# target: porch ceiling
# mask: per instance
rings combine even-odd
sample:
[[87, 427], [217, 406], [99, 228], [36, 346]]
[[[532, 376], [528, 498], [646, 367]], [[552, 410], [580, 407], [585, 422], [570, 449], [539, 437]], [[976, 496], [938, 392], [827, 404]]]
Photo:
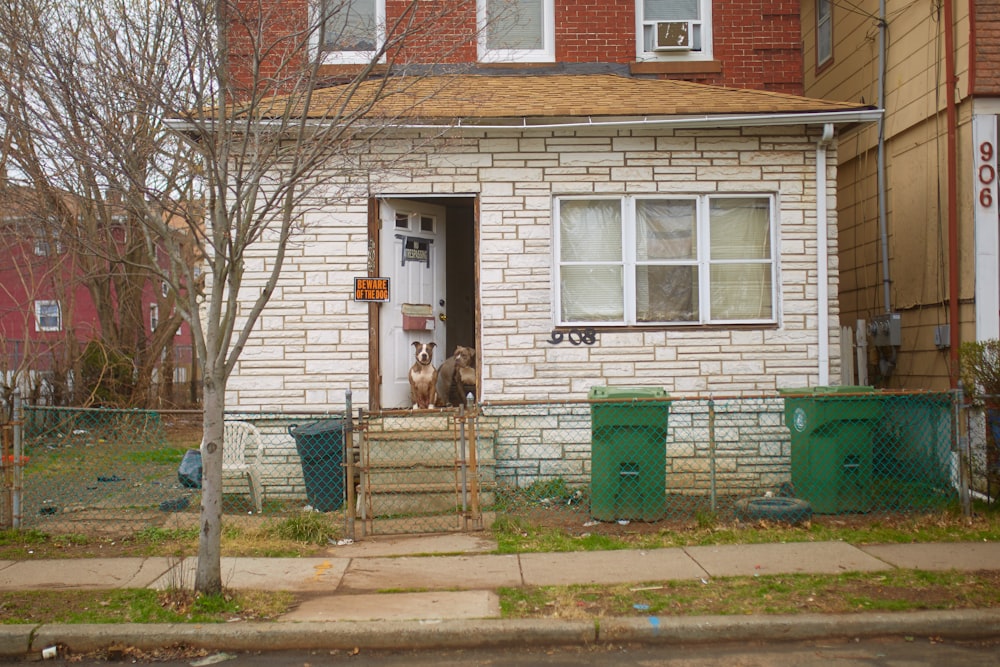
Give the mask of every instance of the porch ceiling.
[[[416, 122], [466, 119], [473, 122], [489, 119], [548, 119], [572, 117], [592, 118], [722, 116], [813, 114], [872, 111], [872, 106], [802, 97], [774, 92], [720, 87], [675, 80], [643, 79], [606, 74], [493, 76], [483, 75], [443, 75], [420, 77], [394, 77], [366, 81], [359, 84], [338, 85], [315, 90], [308, 117], [332, 119], [355, 116]], [[293, 116], [298, 116], [300, 98], [274, 97], [271, 108], [275, 114], [285, 110], [285, 103], [293, 103]]]

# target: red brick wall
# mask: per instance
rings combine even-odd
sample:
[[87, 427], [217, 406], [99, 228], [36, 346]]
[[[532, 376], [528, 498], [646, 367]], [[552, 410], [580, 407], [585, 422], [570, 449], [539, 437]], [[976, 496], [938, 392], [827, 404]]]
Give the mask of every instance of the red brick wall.
[[[258, 81], [263, 93], [275, 93], [287, 90], [288, 83], [299, 69], [307, 64], [304, 54], [302, 32], [308, 23], [308, 0], [228, 0], [226, 10], [230, 28], [229, 32], [230, 67], [235, 97], [243, 97], [247, 95], [254, 80]], [[252, 70], [256, 62], [260, 73], [255, 78]]]
[[972, 61], [970, 65], [972, 72], [971, 93], [977, 95], [1000, 95], [1000, 0], [977, 0], [972, 3], [973, 18], [972, 33], [973, 45], [970, 53]]
[[634, 61], [636, 52], [635, 39], [635, 0], [581, 0], [575, 1], [557, 0], [555, 11], [556, 35], [556, 61], [561, 62], [613, 62], [620, 63]]
[[799, 3], [785, 0], [743, 0], [733, 2], [715, 3], [713, 17], [714, 57], [723, 64], [720, 80], [708, 82], [727, 86], [769, 90], [802, 95], [803, 81]]
[[477, 61], [477, 50], [475, 37], [476, 25], [476, 0], [421, 0], [415, 12], [406, 13], [413, 8], [410, 0], [386, 0], [387, 25], [391, 31], [393, 26], [399, 27], [396, 33], [406, 35], [404, 47], [388, 54], [396, 61], [415, 63], [430, 63], [449, 64]]
[[[797, 0], [735, 0], [715, 3], [713, 14], [714, 57], [722, 67], [709, 68], [693, 66], [671, 76], [710, 84], [802, 94], [803, 82], [799, 4]], [[556, 0], [556, 59], [558, 63], [630, 63], [636, 60], [635, 0]], [[419, 4], [418, 14], [403, 15], [411, 5], [410, 0], [387, 0], [387, 22], [391, 29], [402, 15], [415, 29], [403, 47], [390, 53], [395, 62], [418, 63], [475, 63], [477, 56], [475, 37], [476, 0], [425, 0]], [[285, 55], [294, 42], [287, 37], [306, 14], [307, 0], [229, 0], [237, 7], [245, 9], [262, 5], [268, 13], [266, 20], [271, 29], [266, 42], [277, 47], [276, 53]], [[248, 31], [233, 29], [234, 70], [246, 76], [245, 57], [249, 46]], [[274, 68], [263, 70], [268, 76], [277, 75]], [[283, 56], [270, 59], [275, 63], [282, 61]]]

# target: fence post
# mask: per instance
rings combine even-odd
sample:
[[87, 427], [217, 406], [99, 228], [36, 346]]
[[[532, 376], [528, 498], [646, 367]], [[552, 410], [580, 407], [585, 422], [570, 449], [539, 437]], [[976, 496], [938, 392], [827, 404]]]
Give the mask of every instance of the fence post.
[[13, 417], [12, 421], [13, 429], [13, 462], [12, 509], [12, 527], [20, 530], [22, 517], [23, 465], [23, 409], [20, 388], [15, 388], [13, 395]]
[[462, 507], [462, 526], [463, 530], [468, 530], [468, 498], [467, 475], [466, 440], [465, 417], [465, 403], [459, 405], [458, 417], [459, 423], [459, 457]]
[[345, 414], [343, 436], [343, 460], [345, 464], [345, 486], [346, 492], [345, 505], [345, 536], [351, 540], [355, 540], [355, 519], [354, 500], [355, 496], [354, 483], [354, 477], [355, 469], [354, 462], [352, 390], [347, 388], [345, 398]]
[[470, 443], [468, 453], [468, 466], [470, 473], [469, 480], [470, 506], [474, 529], [483, 529], [481, 506], [480, 501], [477, 428], [479, 411], [474, 402], [472, 394], [468, 393], [466, 403], [469, 407], [468, 424], [468, 438]]
[[716, 453], [715, 430], [715, 408], [714, 399], [710, 398], [708, 402], [708, 431], [709, 447], [710, 469], [710, 512], [716, 513], [717, 498], [716, 479]]
[[970, 442], [968, 432], [968, 420], [970, 416], [968, 408], [964, 404], [964, 392], [962, 383], [960, 380], [954, 393], [955, 435], [957, 439], [956, 443], [959, 457], [959, 496], [963, 517], [968, 519], [972, 516], [970, 492], [971, 486], [971, 461]]

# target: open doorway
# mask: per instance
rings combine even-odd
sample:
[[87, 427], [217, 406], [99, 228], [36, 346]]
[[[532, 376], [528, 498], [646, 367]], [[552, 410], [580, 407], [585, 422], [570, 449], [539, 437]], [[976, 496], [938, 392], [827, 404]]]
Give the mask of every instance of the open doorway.
[[435, 342], [434, 365], [438, 366], [460, 345], [478, 348], [476, 324], [478, 320], [476, 241], [476, 201], [474, 197], [457, 197], [406, 197], [377, 199], [379, 231], [374, 236], [377, 244], [378, 274], [390, 278], [390, 300], [379, 304], [373, 315], [373, 327], [377, 332], [377, 354], [372, 353], [372, 378], [378, 381], [372, 388], [371, 409], [410, 408], [408, 371], [414, 360], [413, 342]]

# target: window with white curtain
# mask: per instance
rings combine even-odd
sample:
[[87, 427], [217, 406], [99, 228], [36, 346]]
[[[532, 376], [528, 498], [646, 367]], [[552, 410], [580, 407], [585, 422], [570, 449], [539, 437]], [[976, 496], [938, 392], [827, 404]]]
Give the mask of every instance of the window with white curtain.
[[770, 195], [694, 195], [665, 197], [561, 198], [555, 201], [557, 272], [557, 324], [622, 325], [749, 323], [768, 323], [776, 321], [776, 291], [774, 247], [774, 198]]
[[477, 9], [479, 28], [478, 49], [480, 61], [488, 62], [553, 62], [555, 57], [554, 0], [478, 0]]
[[637, 57], [641, 60], [712, 59], [712, 0], [636, 0], [637, 38]]
[[321, 18], [323, 25], [320, 48], [325, 62], [334, 63], [366, 63], [373, 59], [384, 40], [385, 0], [322, 0], [318, 9], [322, 14]]

